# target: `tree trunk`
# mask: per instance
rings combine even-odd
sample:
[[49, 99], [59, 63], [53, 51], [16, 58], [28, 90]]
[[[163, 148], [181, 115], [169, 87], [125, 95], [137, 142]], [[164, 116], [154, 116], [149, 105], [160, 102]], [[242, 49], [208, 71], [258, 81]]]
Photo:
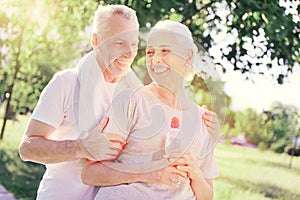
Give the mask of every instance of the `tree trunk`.
[[18, 51], [16, 53], [16, 61], [15, 70], [13, 78], [13, 81], [9, 88], [9, 96], [7, 100], [8, 101], [6, 107], [5, 115], [4, 116], [2, 128], [1, 127], [0, 140], [2, 140], [3, 139], [5, 128], [8, 117], [10, 105], [12, 94], [13, 96], [13, 91], [16, 79], [20, 69], [21, 65], [20, 59], [20, 55], [22, 43], [24, 28], [24, 26], [22, 26], [19, 38]]
[[289, 167], [290, 170], [292, 167], [292, 162], [293, 158], [295, 155], [295, 153], [297, 145], [297, 141], [299, 136], [298, 135], [295, 137], [294, 146], [292, 149], [291, 154], [291, 159], [290, 160], [288, 168]]
[[275, 135], [273, 132], [272, 138], [268, 141], [266, 149], [268, 150], [272, 147], [271, 146], [274, 142]]
[[4, 139], [3, 138], [6, 125], [6, 123], [9, 117], [10, 105], [11, 99], [13, 92], [14, 87], [18, 72], [19, 72], [20, 66], [19, 62], [17, 60], [17, 62], [14, 75], [13, 82], [10, 87], [8, 92], [9, 94], [9, 96], [7, 100], [6, 108], [4, 117], [1, 131], [0, 136], [0, 140]]
[[9, 95], [7, 101], [5, 112], [5, 113], [4, 117], [1, 131], [0, 136], [0, 140], [4, 139], [3, 138], [6, 124], [7, 121], [9, 116], [10, 106], [11, 98], [14, 85], [14, 83], [12, 83], [12, 84], [9, 88], [9, 92], [8, 90]]

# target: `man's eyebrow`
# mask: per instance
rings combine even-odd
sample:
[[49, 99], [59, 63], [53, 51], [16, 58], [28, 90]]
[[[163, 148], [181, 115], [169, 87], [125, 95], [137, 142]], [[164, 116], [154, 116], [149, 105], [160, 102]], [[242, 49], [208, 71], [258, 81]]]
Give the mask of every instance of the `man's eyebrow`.
[[114, 41], [124, 41], [135, 42], [139, 42], [140, 40], [139, 39], [130, 41], [126, 39], [119, 37], [115, 38], [114, 37]]
[[170, 47], [170, 45], [161, 45], [158, 47]]
[[119, 40], [123, 41], [125, 40], [119, 37], [117, 38], [115, 38], [114, 41], [118, 41]]

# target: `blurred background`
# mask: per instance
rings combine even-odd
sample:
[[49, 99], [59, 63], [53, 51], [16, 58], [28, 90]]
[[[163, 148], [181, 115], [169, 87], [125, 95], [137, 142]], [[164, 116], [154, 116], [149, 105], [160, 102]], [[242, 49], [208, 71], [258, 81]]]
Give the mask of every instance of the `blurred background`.
[[[75, 67], [79, 59], [91, 50], [90, 41], [91, 26], [94, 12], [99, 5], [112, 4], [124, 4], [136, 10], [141, 28], [153, 26], [160, 19], [169, 19], [181, 22], [189, 27], [197, 43], [203, 47], [214, 63], [214, 70], [219, 73], [218, 80], [207, 71], [197, 75], [191, 81], [192, 94], [199, 105], [206, 105], [217, 113], [222, 127], [222, 133], [215, 151], [220, 177], [214, 181], [215, 200], [240, 200], [280, 199], [291, 200], [300, 199], [300, 97], [299, 93], [300, 83], [300, 43], [300, 1], [294, 0], [142, 0], [117, 0], [113, 1], [79, 0], [0, 0], [0, 175], [0, 183], [18, 199], [35, 199], [37, 186], [44, 171], [43, 165], [20, 161], [17, 149], [27, 122], [42, 90], [54, 74], [60, 70]], [[142, 47], [132, 67], [142, 81], [146, 78], [146, 70], [142, 67], [145, 62], [144, 51]]]

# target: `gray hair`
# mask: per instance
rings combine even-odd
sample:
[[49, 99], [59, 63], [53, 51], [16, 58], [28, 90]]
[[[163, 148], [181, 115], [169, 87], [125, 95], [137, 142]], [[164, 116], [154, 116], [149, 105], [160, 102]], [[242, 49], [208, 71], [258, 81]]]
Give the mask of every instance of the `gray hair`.
[[[213, 78], [214, 79], [218, 79], [220, 76], [215, 67], [215, 65], [212, 59], [202, 46], [199, 44], [197, 45], [193, 39], [192, 34], [188, 27], [181, 23], [173, 21], [167, 20], [163, 20], [165, 21], [160, 21], [153, 27], [152, 31], [159, 30], [165, 30], [173, 33], [174, 42], [178, 42], [182, 47], [183, 48], [188, 49], [192, 49], [193, 53], [193, 56], [190, 64], [192, 68], [191, 69], [187, 74], [186, 76], [190, 78], [194, 75], [194, 74], [199, 73], [203, 74], [208, 77], [209, 76]], [[151, 36], [151, 31], [150, 34]]]
[[137, 19], [136, 12], [132, 9], [124, 5], [108, 5], [104, 6], [100, 5], [99, 6], [95, 13], [93, 21], [93, 32], [98, 34], [101, 38], [108, 30], [107, 24], [108, 20], [108, 19], [115, 15], [117, 15], [121, 16], [125, 19], [129, 20], [132, 19], [134, 20], [139, 24]]
[[156, 23], [150, 33], [151, 36], [151, 32], [157, 30], [162, 31], [164, 30], [173, 33], [174, 41], [178, 42], [183, 48], [187, 49], [191, 49], [193, 52], [193, 56], [190, 63], [194, 70], [198, 71], [197, 70], [198, 67], [197, 64], [199, 58], [198, 53], [198, 48], [194, 42], [192, 34], [188, 27], [183, 24], [182, 23], [169, 20], [164, 20]]

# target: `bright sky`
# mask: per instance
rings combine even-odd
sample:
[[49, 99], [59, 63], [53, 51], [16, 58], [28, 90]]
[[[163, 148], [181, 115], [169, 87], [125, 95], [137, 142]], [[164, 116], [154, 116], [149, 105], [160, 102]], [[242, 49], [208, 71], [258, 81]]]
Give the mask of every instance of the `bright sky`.
[[232, 72], [223, 77], [224, 80], [226, 80], [225, 88], [225, 92], [232, 98], [232, 110], [243, 110], [247, 108], [252, 108], [259, 112], [263, 110], [267, 110], [272, 103], [276, 101], [279, 101], [285, 104], [289, 104], [297, 106], [300, 110], [300, 93], [299, 95], [300, 87], [300, 69], [299, 65], [294, 68], [294, 72], [290, 76], [283, 85], [275, 84], [263, 77], [255, 79], [255, 83], [250, 81], [246, 81], [244, 77], [238, 72]]
[[[234, 68], [229, 61], [221, 58], [221, 54], [228, 52], [227, 46], [234, 43], [237, 39], [238, 32], [234, 30], [229, 34], [225, 25], [226, 21], [223, 21], [230, 13], [224, 4], [220, 3], [216, 14], [222, 19], [215, 30], [209, 31], [203, 34], [210, 34], [216, 44], [209, 51], [211, 56], [212, 54], [215, 61], [221, 63], [227, 69], [227, 73], [222, 76], [222, 80], [225, 81], [225, 91], [232, 99], [232, 110], [243, 110], [247, 108], [252, 108], [259, 112], [263, 110], [267, 110], [273, 102], [278, 101], [284, 104], [289, 104], [297, 106], [300, 110], [300, 97], [299, 93], [300, 89], [300, 68], [299, 63], [295, 65], [293, 72], [284, 82], [284, 84], [280, 85], [275, 83], [276, 81], [270, 79], [270, 71], [264, 66], [268, 63], [272, 63], [272, 73], [276, 75], [286, 72], [287, 67], [278, 65], [277, 59], [271, 60], [270, 56], [265, 56], [260, 60], [262, 65], [252, 70], [262, 71], [268, 76], [252, 76], [253, 82], [245, 80], [245, 77], [239, 72], [231, 70]], [[262, 55], [261, 49], [267, 51], [265, 44], [266, 44], [266, 38], [263, 29], [258, 29], [258, 35], [253, 40], [250, 38], [244, 38], [245, 44], [243, 47], [247, 50], [248, 55], [243, 58], [246, 61], [255, 62], [255, 57]], [[297, 7], [300, 3], [300, 2], [294, 1], [293, 2], [280, 0], [280, 5], [286, 8], [286, 13], [293, 13], [293, 21], [300, 21], [300, 19], [297, 11]], [[284, 64], [281, 60], [278, 62]]]

